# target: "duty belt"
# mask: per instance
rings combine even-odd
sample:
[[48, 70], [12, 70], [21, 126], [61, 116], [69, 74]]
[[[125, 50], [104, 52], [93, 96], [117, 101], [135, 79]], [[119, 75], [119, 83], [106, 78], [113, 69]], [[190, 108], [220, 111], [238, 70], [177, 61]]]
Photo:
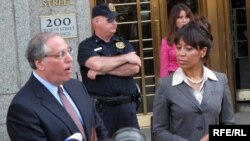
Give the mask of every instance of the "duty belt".
[[131, 96], [125, 96], [109, 97], [98, 97], [94, 96], [94, 99], [101, 104], [107, 106], [116, 106], [124, 104], [131, 103], [135, 101], [135, 96], [133, 95]]

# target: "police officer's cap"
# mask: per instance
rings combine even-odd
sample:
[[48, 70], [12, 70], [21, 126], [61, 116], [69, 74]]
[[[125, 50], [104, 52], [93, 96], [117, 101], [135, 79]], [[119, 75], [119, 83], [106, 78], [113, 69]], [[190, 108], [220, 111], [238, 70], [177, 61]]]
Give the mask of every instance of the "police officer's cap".
[[113, 4], [112, 3], [106, 4], [108, 3], [102, 3], [98, 5], [96, 5], [93, 9], [92, 14], [92, 18], [96, 17], [97, 16], [103, 16], [108, 18], [109, 19], [113, 19], [117, 17], [117, 16], [121, 14], [119, 13], [117, 13]]

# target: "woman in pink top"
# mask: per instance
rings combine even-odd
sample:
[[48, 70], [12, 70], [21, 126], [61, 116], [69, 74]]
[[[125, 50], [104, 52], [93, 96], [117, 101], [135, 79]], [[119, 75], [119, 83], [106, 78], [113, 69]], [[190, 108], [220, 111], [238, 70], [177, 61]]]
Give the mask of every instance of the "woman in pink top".
[[176, 59], [176, 46], [174, 42], [174, 38], [175, 34], [177, 31], [179, 29], [184, 25], [194, 20], [194, 17], [190, 9], [183, 3], [179, 3], [175, 5], [172, 7], [169, 18], [168, 32], [166, 37], [163, 38], [161, 42], [160, 59], [160, 77], [165, 77], [169, 75], [170, 73], [175, 71], [178, 67], [178, 65]]

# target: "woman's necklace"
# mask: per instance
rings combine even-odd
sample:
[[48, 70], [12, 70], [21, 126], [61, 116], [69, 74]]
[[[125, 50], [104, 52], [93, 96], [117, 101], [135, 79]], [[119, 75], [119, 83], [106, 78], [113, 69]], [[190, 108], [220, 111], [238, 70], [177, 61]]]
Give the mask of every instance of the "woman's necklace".
[[187, 80], [194, 84], [200, 84], [204, 79], [204, 77], [203, 77], [199, 80], [198, 81], [194, 80], [190, 79], [192, 78], [187, 77]]

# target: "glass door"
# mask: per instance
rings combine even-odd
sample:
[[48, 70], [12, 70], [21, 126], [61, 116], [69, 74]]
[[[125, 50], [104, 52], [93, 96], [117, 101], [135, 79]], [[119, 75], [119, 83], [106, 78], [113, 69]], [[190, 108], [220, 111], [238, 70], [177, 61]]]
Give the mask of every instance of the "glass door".
[[[249, 8], [250, 2], [247, 0], [232, 0], [230, 1], [231, 11], [231, 28], [233, 53], [234, 63], [234, 73], [235, 81], [237, 104], [238, 111], [246, 111], [244, 110], [250, 111], [250, 110], [249, 106], [245, 106], [250, 99], [250, 62], [249, 51], [250, 53], [249, 44], [249, 33], [248, 28], [250, 23], [249, 22]], [[247, 17], [248, 14], [248, 19]]]

